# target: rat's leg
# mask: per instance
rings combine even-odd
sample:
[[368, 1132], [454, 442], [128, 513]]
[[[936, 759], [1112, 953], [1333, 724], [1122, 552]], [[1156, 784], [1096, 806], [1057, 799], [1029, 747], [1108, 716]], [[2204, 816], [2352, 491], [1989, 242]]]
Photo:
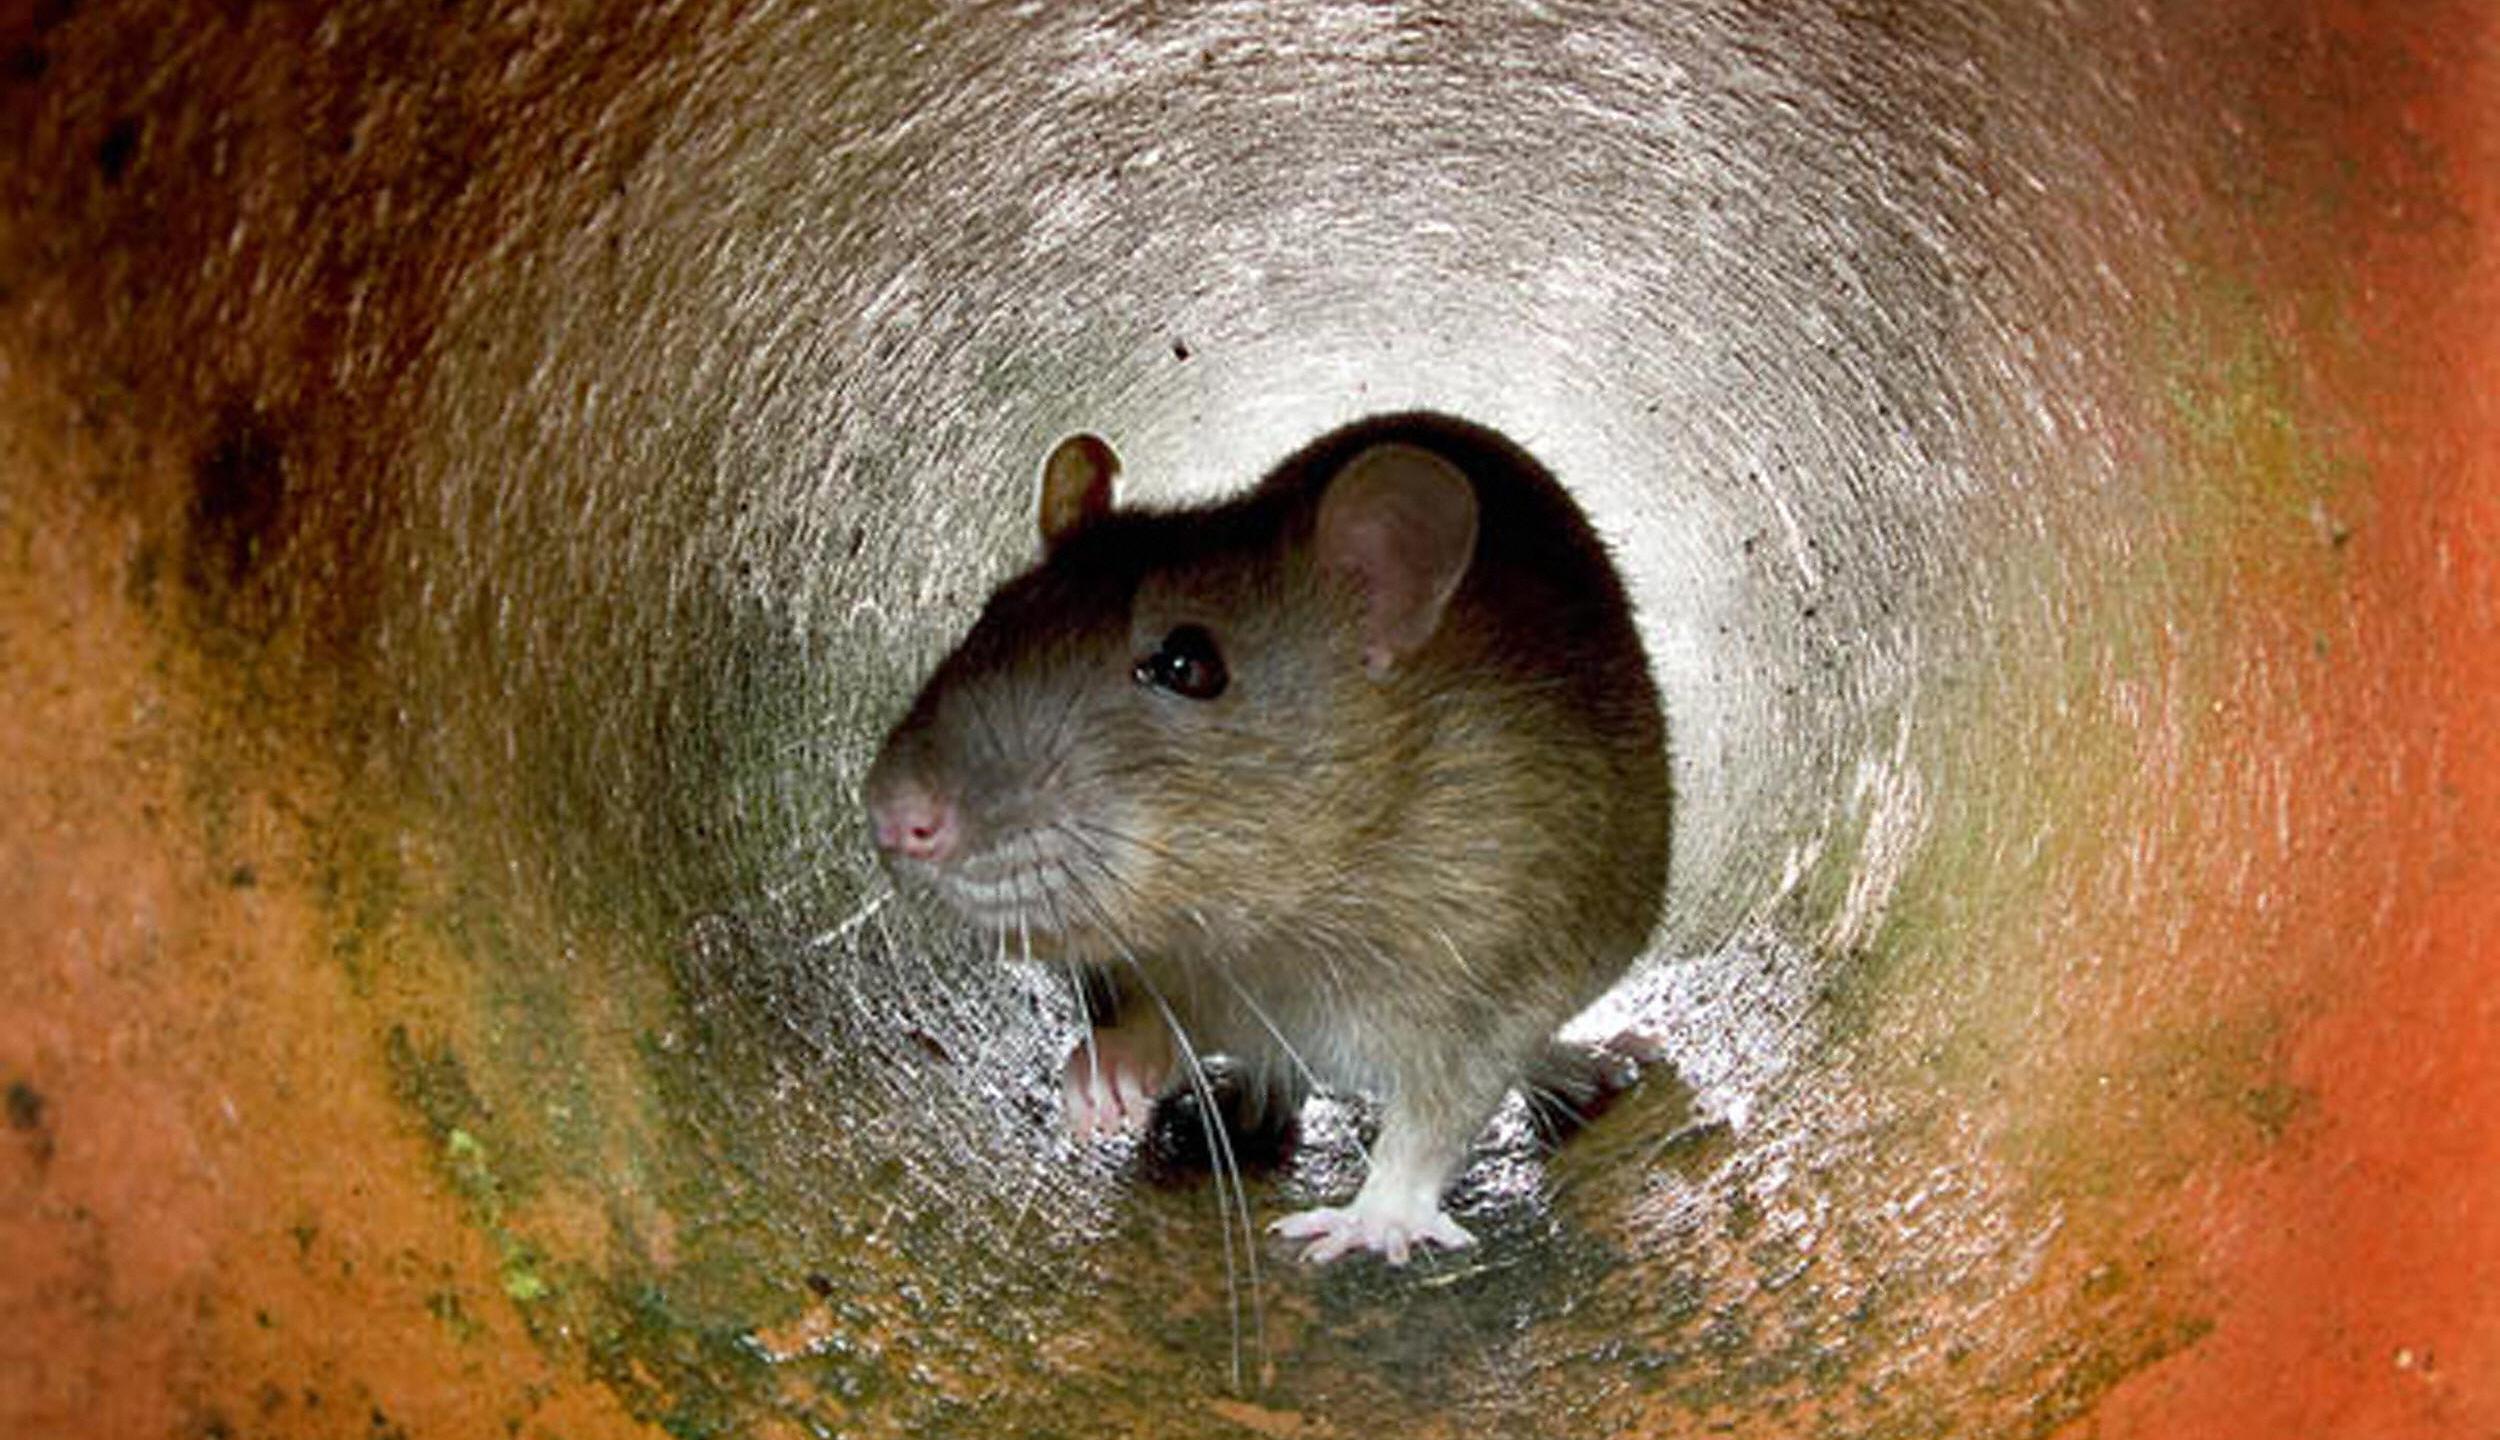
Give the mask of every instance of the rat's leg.
[[1667, 1053], [1662, 1034], [1636, 1025], [1595, 1043], [1550, 1039], [1529, 1067], [1521, 1088], [1534, 1118], [1550, 1139], [1558, 1139], [1578, 1129], [1639, 1082], [1646, 1067], [1664, 1061]]
[[1270, 1227], [1288, 1240], [1308, 1242], [1300, 1258], [1316, 1265], [1362, 1249], [1381, 1254], [1393, 1265], [1403, 1265], [1417, 1246], [1432, 1245], [1454, 1249], [1473, 1245], [1475, 1238], [1442, 1209], [1439, 1198], [1463, 1165], [1470, 1144], [1493, 1113], [1508, 1086], [1498, 1081], [1435, 1094], [1404, 1090], [1388, 1101], [1366, 1181], [1349, 1205], [1320, 1208], [1285, 1217]]
[[1158, 1010], [1137, 1003], [1106, 975], [1088, 975], [1083, 999], [1093, 1028], [1070, 1052], [1063, 1065], [1063, 1102], [1071, 1131], [1080, 1137], [1110, 1136], [1141, 1132], [1174, 1073], [1175, 1049], [1170, 1031]]

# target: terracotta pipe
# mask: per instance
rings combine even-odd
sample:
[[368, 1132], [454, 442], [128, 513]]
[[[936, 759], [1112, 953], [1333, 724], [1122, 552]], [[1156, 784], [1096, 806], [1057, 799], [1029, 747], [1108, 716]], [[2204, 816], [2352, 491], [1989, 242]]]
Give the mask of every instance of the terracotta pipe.
[[[2500, 1013], [2486, 981], [2500, 931], [2500, 532], [2494, 22], [2468, 3], [2069, 8], [1108, 5], [808, 14], [771, 7], [248, 7], [41, 4], [0, 24], [0, 705], [0, 1434], [877, 1434], [2454, 1436], [2500, 1429]], [[1077, 1013], [1065, 984], [889, 896], [857, 810], [859, 773], [922, 670], [1030, 548], [1036, 467], [1062, 434], [1110, 436], [1146, 498], [1219, 495], [1343, 418], [1420, 404], [1500, 427], [1570, 485], [1622, 558], [1666, 696], [1678, 790], [1669, 924], [1617, 1007], [1665, 1027], [1672, 1066], [1554, 1156], [1498, 1126], [1455, 1204], [1483, 1246], [1410, 1269], [1292, 1266], [1189, 1161], [1183, 1122], [1143, 1157], [1059, 1136], [1051, 1080]], [[1359, 1112], [1327, 1105], [1244, 1191], [1253, 1226], [1347, 1177]]]

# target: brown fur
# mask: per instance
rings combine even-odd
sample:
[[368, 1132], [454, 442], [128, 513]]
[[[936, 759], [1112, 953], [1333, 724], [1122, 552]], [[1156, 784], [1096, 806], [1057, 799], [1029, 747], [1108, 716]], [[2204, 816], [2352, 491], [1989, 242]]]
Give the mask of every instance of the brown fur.
[[[906, 774], [954, 799], [967, 833], [962, 866], [913, 865], [978, 920], [1054, 936], [1057, 948], [1112, 975], [1132, 1023], [1169, 1009], [1201, 1052], [1233, 1054], [1278, 1076], [1378, 1092], [1390, 1103], [1384, 1138], [1445, 1178], [1501, 1095], [1536, 1069], [1554, 1029], [1618, 979], [1656, 922], [1666, 861], [1668, 782], [1658, 699], [1619, 579], [1575, 504], [1533, 461], [1488, 430], [1420, 413], [1370, 420], [1320, 439], [1235, 502], [1173, 513], [1113, 511], [1056, 540], [1042, 565], [1004, 586], [889, 740], [869, 789]], [[1475, 556], [1432, 637], [1379, 680], [1365, 673], [1355, 633], [1363, 598], [1313, 560], [1312, 526], [1328, 480], [1366, 447], [1394, 441], [1429, 449], [1468, 475], [1481, 513]], [[1051, 896], [1015, 915], [966, 901], [946, 870], [982, 866], [985, 846], [1058, 824]], [[1212, 631], [1231, 673], [1222, 695], [1200, 702], [1137, 683], [1132, 668], [1184, 622]]]

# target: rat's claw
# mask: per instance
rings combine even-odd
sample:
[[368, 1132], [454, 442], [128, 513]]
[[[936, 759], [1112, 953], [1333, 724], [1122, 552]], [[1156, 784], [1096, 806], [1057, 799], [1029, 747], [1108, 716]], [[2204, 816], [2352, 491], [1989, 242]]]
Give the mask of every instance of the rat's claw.
[[1283, 1217], [1271, 1225], [1272, 1232], [1292, 1241], [1307, 1241], [1299, 1258], [1309, 1264], [1325, 1264], [1353, 1252], [1367, 1250], [1382, 1255], [1390, 1264], [1404, 1266], [1417, 1246], [1430, 1245], [1453, 1250], [1473, 1245], [1476, 1238], [1436, 1205], [1421, 1213], [1377, 1204], [1367, 1206], [1360, 1195], [1353, 1204], [1342, 1207], [1323, 1207]]
[[1637, 1067], [1646, 1067], [1664, 1062], [1670, 1058], [1670, 1036], [1665, 1029], [1647, 1024], [1634, 1024], [1615, 1033], [1600, 1043], [1598, 1048], [1629, 1061]]
[[1063, 1067], [1062, 1099], [1071, 1132], [1081, 1138], [1113, 1137], [1142, 1131], [1148, 1122], [1165, 1076], [1151, 1072], [1153, 1057], [1138, 1054], [1117, 1032], [1097, 1031], [1094, 1044], [1079, 1044], [1070, 1053]]

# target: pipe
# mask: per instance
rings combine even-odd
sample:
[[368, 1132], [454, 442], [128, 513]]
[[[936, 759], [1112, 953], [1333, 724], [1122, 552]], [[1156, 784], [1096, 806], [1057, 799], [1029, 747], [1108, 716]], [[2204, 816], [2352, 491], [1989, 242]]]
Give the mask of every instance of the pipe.
[[[2494, 483], [2493, 22], [2465, 3], [2134, 9], [1688, 5], [676, 7], [457, 15], [405, 4], [280, 11], [142, 0], [43, 7], [0, 32], [0, 129], [23, 137], [0, 230], [0, 655], [20, 700], [1, 724], [8, 1150], [0, 1169], [0, 1431], [325, 1430], [346, 1405], [382, 1432], [732, 1433], [2430, 1435], [2500, 1425], [2500, 1229], [2480, 1195], [2500, 1153], [2500, 1014], [2479, 980], [2500, 926]], [[1348, 1178], [1360, 1107], [1316, 1106], [1297, 1149], [1232, 1193], [1191, 1163], [1182, 1124], [1136, 1155], [1059, 1136], [1050, 1078], [1077, 1019], [1064, 985], [889, 893], [855, 805], [877, 737], [993, 584], [1029, 559], [1035, 468], [1062, 434], [1110, 436], [1141, 499], [1225, 495], [1337, 422], [1415, 406], [1496, 426], [1570, 486], [1622, 560], [1666, 699], [1676, 794], [1667, 924], [1612, 1008], [1666, 1028], [1670, 1070], [1550, 1158], [1511, 1116], [1454, 1199], [1483, 1246], [1415, 1270], [1293, 1267], [1253, 1227]]]

